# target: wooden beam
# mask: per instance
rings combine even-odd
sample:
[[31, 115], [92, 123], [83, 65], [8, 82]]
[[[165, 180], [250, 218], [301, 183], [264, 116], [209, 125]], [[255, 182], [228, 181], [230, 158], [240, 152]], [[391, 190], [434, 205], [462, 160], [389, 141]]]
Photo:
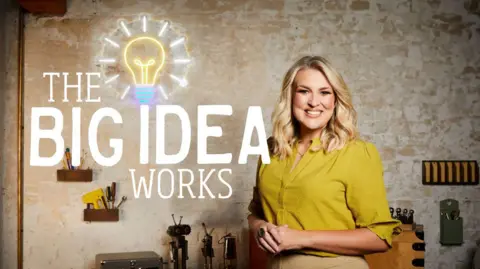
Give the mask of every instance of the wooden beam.
[[58, 15], [60, 16], [65, 14], [67, 10], [67, 5], [66, 0], [17, 0], [22, 7], [27, 11], [32, 14], [51, 15]]

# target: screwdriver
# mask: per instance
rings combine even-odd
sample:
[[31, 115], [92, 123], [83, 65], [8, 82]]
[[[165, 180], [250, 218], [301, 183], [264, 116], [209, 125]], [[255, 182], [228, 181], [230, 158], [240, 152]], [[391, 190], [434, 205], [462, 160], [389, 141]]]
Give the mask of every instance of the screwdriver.
[[101, 199], [103, 204], [105, 208], [105, 209], [109, 209], [108, 206], [107, 202], [106, 201], [104, 196], [101, 196]]
[[112, 182], [111, 185], [111, 196], [112, 204], [112, 208], [115, 208], [115, 204], [116, 188], [116, 182]]
[[107, 186], [106, 190], [107, 194], [107, 202], [111, 202], [112, 200], [112, 195], [110, 186]]

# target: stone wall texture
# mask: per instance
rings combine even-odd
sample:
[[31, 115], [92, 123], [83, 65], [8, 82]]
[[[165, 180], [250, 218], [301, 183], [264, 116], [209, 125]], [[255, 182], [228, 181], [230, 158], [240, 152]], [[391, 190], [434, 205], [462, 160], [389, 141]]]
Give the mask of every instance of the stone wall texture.
[[[327, 57], [344, 76], [354, 96], [354, 103], [359, 115], [359, 127], [364, 138], [374, 143], [380, 149], [385, 171], [385, 182], [391, 207], [414, 208], [416, 222], [425, 226], [426, 268], [435, 269], [469, 268], [470, 260], [480, 236], [480, 188], [476, 186], [425, 186], [421, 184], [422, 160], [435, 159], [477, 160], [480, 153], [480, 16], [466, 10], [467, 1], [453, 0], [314, 0], [176, 0], [157, 1], [101, 0], [70, 0], [64, 17], [26, 16], [25, 39], [25, 143], [24, 268], [94, 268], [95, 253], [152, 250], [167, 258], [169, 238], [165, 232], [172, 223], [171, 214], [183, 217], [183, 222], [192, 225], [192, 233], [189, 237], [190, 268], [201, 268], [202, 222], [214, 229], [215, 265], [221, 265], [221, 245], [216, 242], [229, 232], [238, 237], [239, 268], [246, 268], [248, 256], [247, 207], [254, 182], [256, 158], [249, 158], [247, 165], [237, 164], [248, 106], [262, 106], [267, 135], [271, 130], [270, 116], [281, 86], [281, 79], [288, 67], [301, 55], [316, 54]], [[96, 58], [104, 45], [103, 37], [118, 25], [118, 20], [135, 18], [144, 13], [156, 19], [169, 19], [186, 35], [193, 63], [188, 76], [189, 86], [164, 103], [181, 105], [188, 112], [192, 126], [191, 152], [181, 165], [139, 165], [139, 108], [126, 106], [118, 97], [121, 92], [103, 89], [96, 91], [103, 103], [61, 103], [63, 80], [54, 83], [56, 103], [48, 103], [49, 82], [41, 75], [45, 72], [97, 72]], [[64, 119], [63, 135], [66, 145], [71, 145], [72, 107], [82, 107], [82, 145], [87, 145], [88, 127], [92, 114], [102, 107], [108, 106], [117, 109], [123, 117], [123, 125], [117, 125], [107, 120], [99, 128], [99, 148], [107, 155], [113, 154], [108, 139], [121, 137], [124, 142], [123, 157], [115, 167], [102, 167], [87, 159], [87, 165], [94, 169], [94, 181], [90, 183], [60, 183], [56, 181], [56, 167], [30, 167], [31, 108], [40, 106], [54, 106], [62, 111]], [[1, 152], [0, 267], [16, 268], [16, 218], [17, 176], [16, 166], [17, 14], [16, 5], [8, 2], [0, 15], [4, 20], [0, 54], [1, 70], [6, 69], [5, 77], [0, 79]], [[154, 192], [151, 198], [135, 198], [128, 168], [136, 168], [136, 173], [147, 176], [150, 169], [168, 168], [177, 173], [178, 169], [191, 169], [197, 178], [200, 170], [230, 168], [233, 174], [224, 178], [232, 184], [233, 195], [227, 200], [190, 198], [187, 192], [184, 199], [163, 199]], [[223, 127], [223, 137], [209, 140], [209, 153], [232, 153], [232, 163], [223, 165], [198, 165], [196, 157], [197, 105], [227, 104], [233, 107], [232, 116], [214, 116], [207, 123]], [[119, 223], [89, 223], [82, 220], [82, 194], [113, 182], [119, 182], [119, 196], [125, 195], [129, 198], [122, 207]], [[439, 244], [439, 201], [447, 198], [459, 199], [464, 223], [465, 244], [449, 248]], [[180, 126], [174, 117], [167, 120], [167, 152], [174, 153], [180, 144]], [[155, 118], [151, 110], [150, 160], [154, 160]], [[214, 193], [226, 193], [225, 187], [214, 176], [209, 185]], [[55, 150], [54, 143], [46, 142], [39, 147], [43, 156], [51, 155]], [[41, 127], [53, 127], [53, 121], [44, 120]], [[197, 197], [199, 190], [197, 185], [193, 190]], [[70, 99], [76, 100], [73, 90]], [[72, 75], [71, 85], [77, 81]]]

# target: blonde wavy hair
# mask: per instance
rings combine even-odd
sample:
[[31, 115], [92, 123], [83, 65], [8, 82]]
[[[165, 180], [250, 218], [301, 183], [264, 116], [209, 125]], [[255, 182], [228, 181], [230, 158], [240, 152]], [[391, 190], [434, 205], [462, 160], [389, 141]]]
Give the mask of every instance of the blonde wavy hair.
[[294, 144], [299, 141], [299, 125], [292, 112], [292, 104], [294, 93], [294, 81], [297, 74], [300, 70], [309, 68], [320, 71], [326, 78], [332, 87], [335, 97], [335, 106], [333, 114], [331, 118], [323, 129], [320, 136], [321, 144], [320, 148], [314, 148], [315, 151], [321, 150], [328, 152], [343, 148], [348, 142], [354, 140], [358, 137], [357, 122], [357, 113], [353, 106], [350, 92], [343, 78], [335, 69], [328, 60], [320, 56], [305, 56], [296, 61], [285, 74], [282, 85], [281, 93], [272, 115], [273, 128], [272, 137], [268, 140], [272, 154], [283, 159], [292, 154]]

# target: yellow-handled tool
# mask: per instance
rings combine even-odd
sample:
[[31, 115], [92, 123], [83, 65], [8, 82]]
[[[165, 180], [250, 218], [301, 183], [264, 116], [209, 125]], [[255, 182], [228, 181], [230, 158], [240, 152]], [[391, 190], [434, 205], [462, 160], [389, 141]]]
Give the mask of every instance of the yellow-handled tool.
[[[102, 188], [100, 188], [88, 193], [87, 193], [82, 196], [82, 202], [88, 205], [89, 203], [93, 204], [95, 210], [96, 209], [100, 209], [100, 207], [98, 203], [100, 201], [102, 201], [102, 198], [105, 199], [104, 197], [104, 193]], [[108, 208], [104, 206], [106, 205], [103, 206], [106, 208]]]

